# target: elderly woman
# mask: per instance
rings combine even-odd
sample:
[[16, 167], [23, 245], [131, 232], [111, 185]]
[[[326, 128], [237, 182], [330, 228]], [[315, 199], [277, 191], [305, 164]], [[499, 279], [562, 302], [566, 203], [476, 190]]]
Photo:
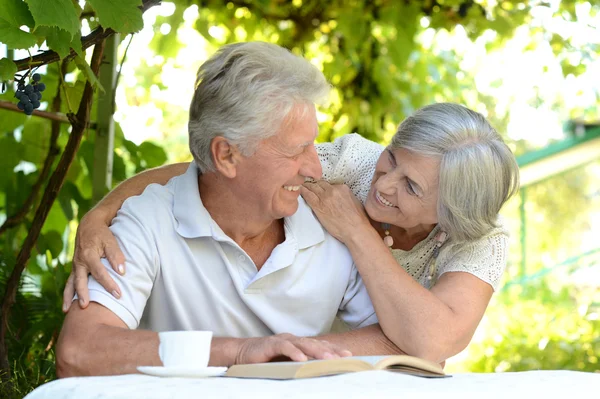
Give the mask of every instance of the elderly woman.
[[[458, 353], [468, 345], [485, 311], [493, 292], [498, 289], [506, 264], [508, 234], [498, 216], [501, 206], [519, 189], [518, 169], [514, 156], [499, 135], [482, 115], [460, 105], [441, 103], [424, 107], [402, 122], [387, 149], [354, 133], [340, 138], [333, 143], [318, 144], [317, 149], [323, 168], [323, 180], [304, 183], [302, 194], [326, 229], [348, 247], [367, 288], [383, 331], [398, 347], [409, 354], [441, 362]], [[124, 199], [142, 191], [149, 182], [165, 183], [173, 175], [183, 173], [186, 166], [171, 166], [136, 176], [113, 192], [81, 222], [76, 257], [78, 278], [73, 284], [73, 274], [65, 290], [65, 311], [69, 305], [75, 288], [79, 294], [81, 307], [87, 305], [86, 283], [88, 268], [110, 293], [118, 289], [97, 259], [104, 254], [115, 268], [122, 273], [123, 257], [107, 226]]]

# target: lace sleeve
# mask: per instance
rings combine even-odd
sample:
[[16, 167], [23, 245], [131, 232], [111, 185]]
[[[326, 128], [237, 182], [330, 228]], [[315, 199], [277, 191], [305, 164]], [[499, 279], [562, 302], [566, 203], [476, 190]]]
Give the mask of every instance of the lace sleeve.
[[506, 268], [508, 245], [508, 233], [502, 229], [501, 231], [495, 231], [481, 239], [472, 243], [467, 244], [462, 248], [452, 257], [441, 265], [438, 274], [438, 278], [443, 274], [447, 272], [466, 272], [475, 276], [491, 285], [496, 292], [499, 288], [503, 274]]
[[323, 179], [332, 184], [346, 184], [359, 199], [364, 203], [369, 190], [376, 164], [384, 147], [357, 134], [348, 134], [337, 139], [332, 143], [322, 143], [316, 145], [317, 152], [323, 168]]

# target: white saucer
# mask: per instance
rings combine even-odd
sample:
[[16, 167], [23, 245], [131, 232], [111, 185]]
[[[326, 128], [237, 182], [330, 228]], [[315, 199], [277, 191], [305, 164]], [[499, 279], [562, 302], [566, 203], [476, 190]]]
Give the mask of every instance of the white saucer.
[[138, 366], [137, 370], [145, 374], [162, 377], [198, 378], [210, 377], [223, 375], [227, 369], [227, 367], [206, 367], [202, 368], [184, 367], [166, 367], [144, 366]]

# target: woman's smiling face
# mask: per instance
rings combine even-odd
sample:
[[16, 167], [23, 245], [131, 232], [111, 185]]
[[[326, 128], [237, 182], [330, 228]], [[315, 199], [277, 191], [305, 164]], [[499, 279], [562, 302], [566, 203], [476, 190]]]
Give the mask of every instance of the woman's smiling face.
[[377, 163], [370, 190], [365, 203], [365, 210], [373, 220], [407, 229], [411, 229], [420, 226], [429, 226], [437, 223], [438, 181], [440, 160], [436, 158], [423, 156], [402, 148], [392, 149], [388, 147], [381, 155]]

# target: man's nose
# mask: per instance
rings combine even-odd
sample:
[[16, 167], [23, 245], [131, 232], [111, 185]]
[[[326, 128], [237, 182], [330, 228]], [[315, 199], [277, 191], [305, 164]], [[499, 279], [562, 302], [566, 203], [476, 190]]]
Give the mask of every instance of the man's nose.
[[311, 177], [318, 180], [322, 177], [322, 167], [319, 159], [314, 145], [311, 145], [307, 152], [306, 156], [300, 170], [300, 175], [307, 177]]

